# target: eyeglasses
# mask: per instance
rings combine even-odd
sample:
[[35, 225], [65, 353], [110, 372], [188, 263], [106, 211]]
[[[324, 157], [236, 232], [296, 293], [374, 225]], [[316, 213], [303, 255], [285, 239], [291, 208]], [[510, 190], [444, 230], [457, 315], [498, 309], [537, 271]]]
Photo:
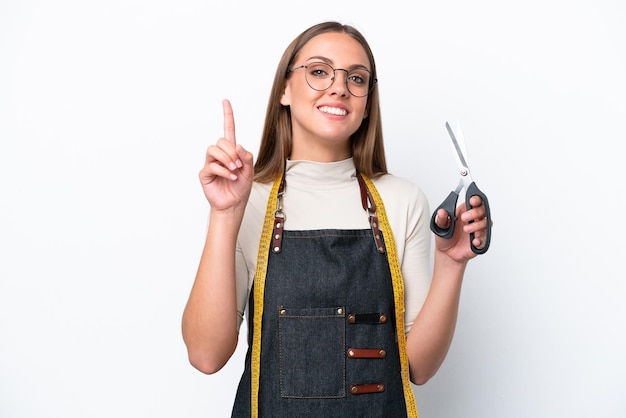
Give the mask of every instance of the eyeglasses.
[[345, 82], [348, 90], [354, 97], [363, 97], [367, 96], [377, 82], [377, 78], [372, 78], [370, 71], [364, 68], [357, 68], [350, 70], [342, 69], [338, 68], [336, 69], [325, 63], [321, 62], [315, 62], [307, 65], [302, 65], [288, 70], [287, 73], [295, 71], [299, 69], [306, 69], [305, 76], [308, 85], [313, 89], [317, 91], [324, 91], [331, 87], [335, 79], [335, 71], [342, 71], [346, 72]]

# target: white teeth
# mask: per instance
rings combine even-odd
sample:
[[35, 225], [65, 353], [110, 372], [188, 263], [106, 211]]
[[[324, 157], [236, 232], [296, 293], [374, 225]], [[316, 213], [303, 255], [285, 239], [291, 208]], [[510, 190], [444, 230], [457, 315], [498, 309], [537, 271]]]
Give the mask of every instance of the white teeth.
[[347, 113], [347, 111], [343, 109], [336, 108], [327, 106], [320, 106], [319, 110], [325, 113], [327, 113], [340, 116], [345, 116]]

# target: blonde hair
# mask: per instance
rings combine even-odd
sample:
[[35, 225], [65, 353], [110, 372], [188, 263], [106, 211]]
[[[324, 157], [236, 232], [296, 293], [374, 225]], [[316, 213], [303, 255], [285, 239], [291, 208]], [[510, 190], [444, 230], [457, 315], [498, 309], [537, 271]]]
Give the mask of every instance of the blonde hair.
[[[277, 68], [267, 107], [265, 121], [260, 146], [255, 165], [255, 173], [254, 180], [260, 182], [271, 182], [283, 173], [285, 162], [291, 153], [292, 137], [292, 132], [290, 108], [281, 104], [280, 100], [285, 88], [288, 72], [300, 51], [307, 42], [317, 35], [330, 32], [337, 32], [347, 34], [359, 42], [363, 47], [368, 57], [371, 68], [372, 76], [376, 79], [376, 69], [373, 54], [364, 36], [352, 26], [330, 21], [314, 25], [303, 32], [293, 40], [284, 52]], [[373, 88], [367, 97], [367, 115], [357, 130], [352, 134], [350, 139], [353, 159], [357, 170], [364, 175], [373, 178], [387, 173], [380, 113], [380, 108], [378, 88], [375, 82]]]

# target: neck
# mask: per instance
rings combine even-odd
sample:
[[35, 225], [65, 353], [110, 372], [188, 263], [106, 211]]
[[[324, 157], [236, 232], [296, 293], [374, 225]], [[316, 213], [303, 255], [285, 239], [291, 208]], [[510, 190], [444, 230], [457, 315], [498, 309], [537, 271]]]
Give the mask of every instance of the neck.
[[351, 152], [348, 141], [340, 143], [334, 143], [330, 142], [324, 143], [315, 142], [317, 143], [308, 142], [305, 144], [294, 139], [290, 157], [291, 160], [303, 160], [319, 162], [335, 162], [344, 160], [351, 157]]

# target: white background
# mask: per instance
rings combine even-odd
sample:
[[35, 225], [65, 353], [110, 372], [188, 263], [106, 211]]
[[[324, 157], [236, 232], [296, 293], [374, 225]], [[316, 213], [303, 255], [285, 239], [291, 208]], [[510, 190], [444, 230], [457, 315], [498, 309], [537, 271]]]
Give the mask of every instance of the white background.
[[435, 207], [458, 182], [444, 127], [446, 119], [462, 122], [475, 180], [490, 198], [494, 223], [492, 248], [468, 266], [455, 339], [445, 364], [431, 382], [415, 389], [422, 418], [440, 417], [626, 417], [626, 317], [624, 260], [624, 127], [626, 119], [626, 5], [618, 0], [575, 0], [383, 2], [218, 2], [182, 0], [75, 1], [0, 0], [0, 416], [4, 418], [228, 417], [243, 359], [243, 343], [232, 361], [217, 375], [204, 376], [188, 364], [180, 330], [180, 320], [202, 247], [208, 209], [197, 180], [206, 147], [222, 135], [221, 99], [232, 99], [239, 142], [256, 153], [273, 73], [284, 48], [301, 30], [327, 18], [355, 25], [369, 40], [377, 59], [388, 162], [393, 173], [420, 184]]

